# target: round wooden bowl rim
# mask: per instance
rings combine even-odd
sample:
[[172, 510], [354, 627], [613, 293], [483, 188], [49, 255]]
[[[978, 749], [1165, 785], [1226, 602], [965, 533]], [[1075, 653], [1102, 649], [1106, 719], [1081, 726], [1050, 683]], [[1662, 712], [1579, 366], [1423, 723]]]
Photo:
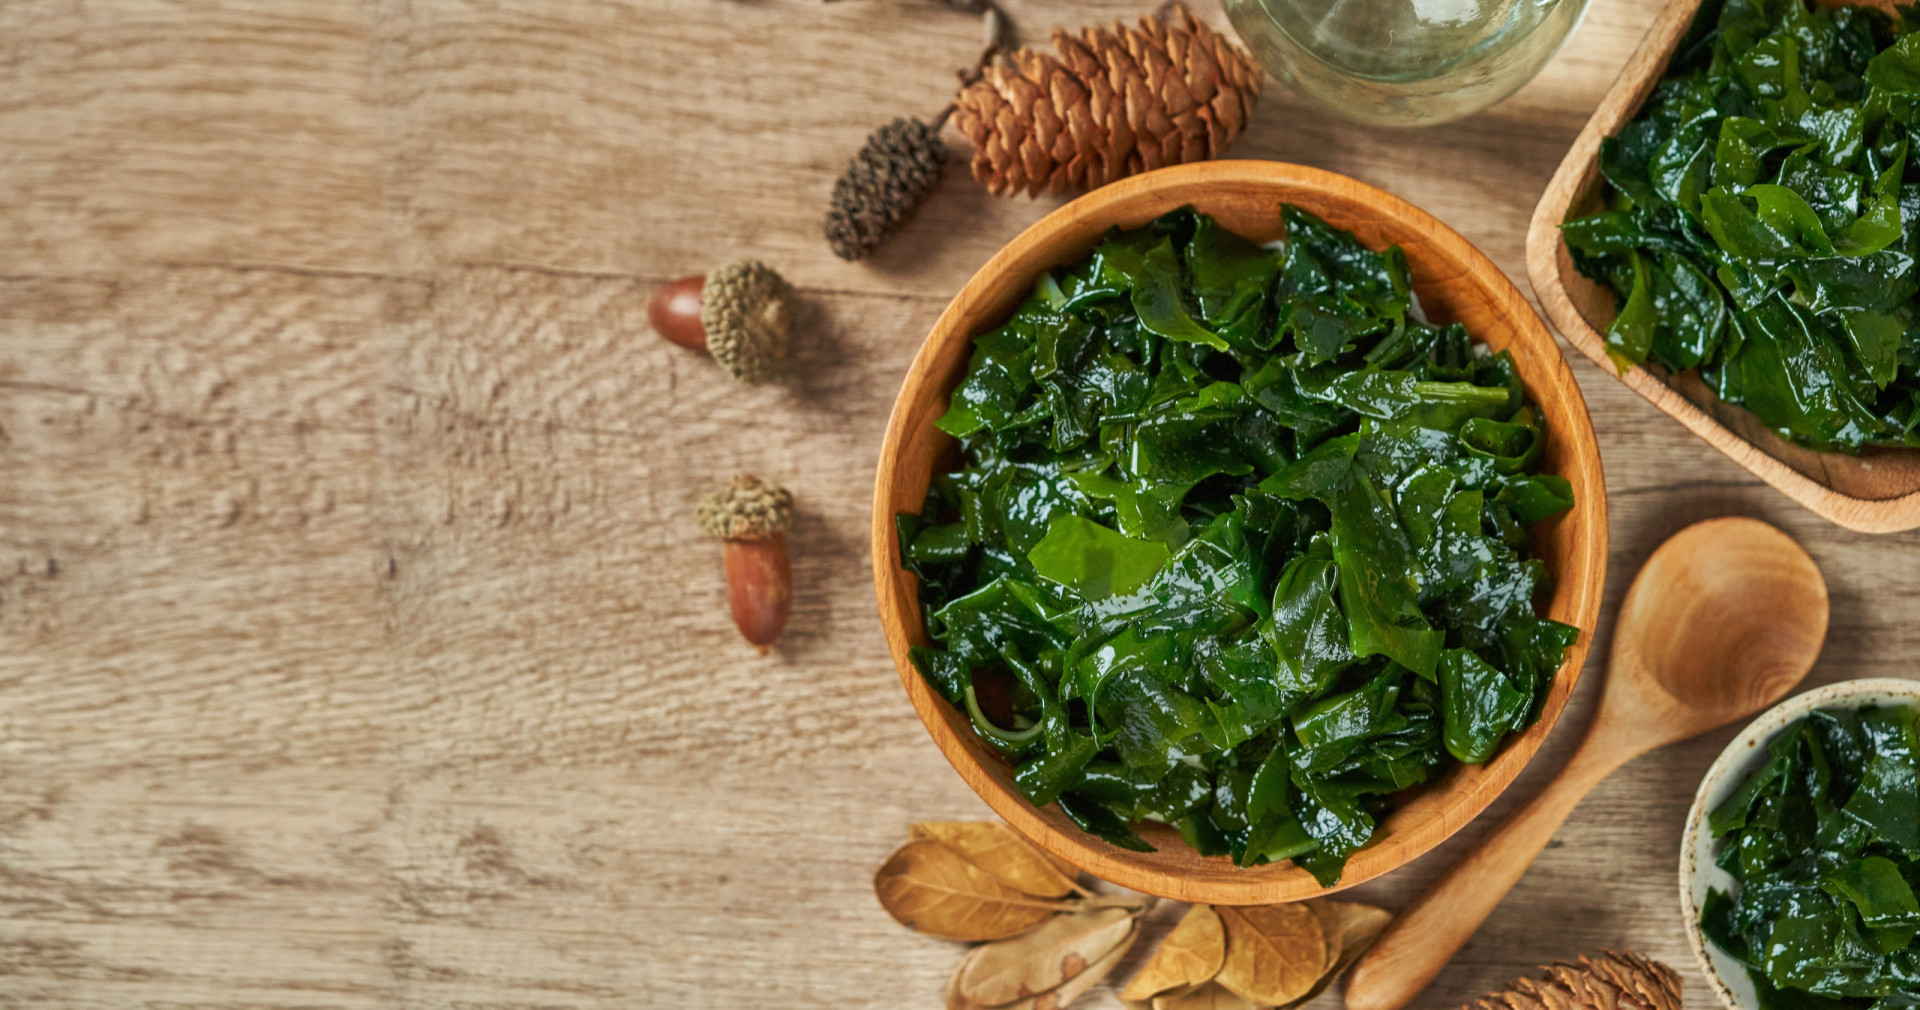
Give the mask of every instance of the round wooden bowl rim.
[[[1345, 889], [1403, 865], [1434, 847], [1480, 813], [1513, 781], [1556, 723], [1585, 663], [1599, 606], [1606, 561], [1606, 504], [1598, 450], [1585, 402], [1557, 345], [1533, 309], [1499, 268], [1460, 235], [1419, 208], [1377, 188], [1325, 170], [1278, 162], [1218, 161], [1166, 168], [1134, 176], [1085, 195], [1047, 214], [996, 253], [965, 285], [937, 320], [909, 368], [887, 425], [876, 476], [872, 534], [874, 576], [882, 622], [900, 680], [920, 720], [953, 767], [986, 803], [1016, 831], [1052, 854], [1102, 879], [1143, 892], [1190, 902], [1252, 904], [1297, 900]], [[1232, 873], [1198, 875], [1155, 865], [1157, 853], [1130, 853], [1087, 834], [1050, 825], [1027, 800], [996, 782], [982, 760], [948, 721], [949, 705], [926, 684], [909, 659], [910, 632], [890, 614], [919, 611], [919, 600], [900, 598], [899, 557], [891, 496], [913, 406], [932, 395], [948, 396], [946, 377], [931, 374], [938, 348], [948, 341], [970, 341], [975, 333], [956, 333], [960, 322], [994, 279], [1024, 264], [1026, 278], [1063, 261], [1064, 237], [1087, 226], [1136, 225], [1184, 203], [1206, 212], [1206, 186], [1221, 183], [1272, 189], [1275, 204], [1309, 193], [1421, 231], [1427, 247], [1407, 254], [1428, 261], [1437, 257], [1483, 290], [1490, 304], [1507, 307], [1515, 344], [1533, 345], [1521, 376], [1533, 400], [1544, 387], [1566, 400], [1574, 431], [1550, 426], [1549, 437], [1567, 455], [1562, 471], [1578, 470], [1571, 571], [1553, 571], [1561, 593], [1571, 589], [1569, 621], [1581, 629], [1534, 725], [1509, 741], [1493, 759], [1482, 766], [1457, 766], [1422, 790], [1424, 820], [1398, 824], [1402, 808], [1385, 818], [1374, 843], [1352, 855], [1338, 884], [1326, 888], [1290, 862], [1234, 870], [1225, 856], [1211, 859]]]

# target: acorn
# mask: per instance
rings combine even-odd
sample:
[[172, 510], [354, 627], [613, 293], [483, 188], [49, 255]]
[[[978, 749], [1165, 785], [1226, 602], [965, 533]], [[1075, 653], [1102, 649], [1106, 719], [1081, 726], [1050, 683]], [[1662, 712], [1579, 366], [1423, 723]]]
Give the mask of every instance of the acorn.
[[719, 266], [705, 275], [679, 278], [660, 287], [649, 300], [648, 315], [651, 326], [661, 337], [691, 350], [705, 350], [737, 380], [757, 385], [778, 374], [787, 357], [792, 325], [792, 288], [774, 269], [756, 259], [741, 259]]
[[729, 589], [729, 602], [734, 622], [748, 642], [765, 654], [784, 629], [791, 610], [791, 571], [784, 534], [792, 515], [792, 495], [785, 489], [743, 473], [703, 497], [694, 514], [703, 531], [724, 541], [724, 566]]

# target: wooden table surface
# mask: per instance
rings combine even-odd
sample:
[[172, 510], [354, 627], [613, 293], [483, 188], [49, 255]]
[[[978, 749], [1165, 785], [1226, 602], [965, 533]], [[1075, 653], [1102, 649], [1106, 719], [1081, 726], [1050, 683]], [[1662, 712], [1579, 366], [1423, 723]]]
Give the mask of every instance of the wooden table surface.
[[[865, 535], [875, 450], [896, 385], [928, 325], [972, 269], [1057, 201], [995, 200], [970, 184], [961, 165], [903, 235], [861, 266], [830, 256], [818, 225], [833, 180], [869, 130], [899, 113], [933, 114], [978, 46], [979, 23], [929, 0], [646, 0], [642, 3], [101, 3], [19, 0], [0, 11], [0, 1005], [84, 1007], [934, 1007], [959, 949], [897, 928], [873, 901], [869, 873], [914, 820], [988, 816], [937, 753], [907, 706], [878, 630]], [[1467, 235], [1521, 283], [1525, 221], [1554, 166], [1655, 12], [1655, 0], [1600, 0], [1560, 58], [1512, 101], [1457, 125], [1410, 134], [1337, 124], [1273, 86], [1234, 153], [1349, 172], [1422, 205]], [[1920, 625], [1920, 537], [1853, 535], [1801, 511], [1577, 357], [1605, 456], [1613, 528], [1607, 612], [1652, 546], [1689, 521], [1730, 512], [1781, 524], [1819, 560], [1833, 593], [1833, 631], [1812, 681], [1910, 673]], [[1731, 728], [1634, 764], [1598, 789], [1421, 1005], [1447, 1008], [1540, 962], [1605, 947], [1640, 949], [1680, 967], [1698, 1009], [1712, 1003], [1685, 947], [1673, 882], [1683, 809]], [[647, 332], [643, 305], [660, 282], [745, 254], [776, 264], [806, 299], [790, 382], [752, 390]], [[698, 538], [688, 514], [701, 490], [742, 469], [787, 482], [797, 499], [793, 625], [771, 656], [744, 647], [726, 618], [717, 547]], [[1007, 0], [1026, 34], [1144, 12], [1139, 0]], [[1609, 640], [1604, 629], [1564, 726], [1511, 793], [1524, 796], [1565, 756], [1594, 698]], [[1405, 900], [1488, 826], [1484, 817], [1440, 851], [1358, 892], [1389, 906]]]

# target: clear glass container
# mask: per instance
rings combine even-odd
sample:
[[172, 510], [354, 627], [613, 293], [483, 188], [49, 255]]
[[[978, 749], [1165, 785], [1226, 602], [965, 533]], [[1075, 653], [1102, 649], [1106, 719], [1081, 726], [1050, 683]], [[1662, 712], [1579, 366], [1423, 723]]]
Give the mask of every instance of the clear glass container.
[[1544, 66], [1583, 17], [1588, 0], [1221, 0], [1231, 23], [1268, 71], [1300, 93], [1355, 121], [1386, 126], [1418, 126], [1445, 122], [1483, 109], [1514, 93]]

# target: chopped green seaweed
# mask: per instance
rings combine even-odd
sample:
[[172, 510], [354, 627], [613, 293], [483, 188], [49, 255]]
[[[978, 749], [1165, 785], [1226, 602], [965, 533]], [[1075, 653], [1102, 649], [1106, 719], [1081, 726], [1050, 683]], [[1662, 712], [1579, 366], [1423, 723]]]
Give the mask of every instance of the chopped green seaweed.
[[1920, 879], [1920, 794], [1915, 781], [1920, 769], [1920, 707], [1817, 711], [1786, 728], [1770, 744], [1767, 762], [1709, 815], [1709, 828], [1723, 846], [1717, 864], [1741, 884], [1734, 896], [1712, 889], [1702, 912], [1702, 929], [1717, 946], [1746, 967], [1764, 1010], [1807, 1009], [1905, 1010], [1920, 1004], [1920, 903], [1914, 895]]
[[[1146, 818], [1174, 825], [1195, 848], [1248, 865], [1291, 858], [1331, 884], [1400, 791], [1427, 781], [1454, 761], [1481, 762], [1534, 719], [1577, 630], [1535, 615], [1547, 572], [1527, 555], [1530, 525], [1572, 507], [1568, 481], [1539, 471], [1543, 431], [1509, 356], [1474, 346], [1461, 325], [1430, 326], [1413, 311], [1406, 262], [1398, 247], [1377, 253], [1297, 208], [1284, 207], [1285, 250], [1262, 248], [1185, 209], [1135, 231], [1110, 233], [1086, 261], [1045, 274], [1010, 321], [976, 338], [970, 367], [937, 426], [961, 439], [963, 466], [935, 476], [921, 514], [896, 517], [905, 566], [917, 574], [933, 646], [912, 653], [927, 682], [966, 711], [983, 739], [1015, 764], [1017, 785], [1033, 803], [1055, 802], [1081, 828], [1124, 848], [1146, 847], [1130, 825]], [[973, 689], [978, 675], [1012, 681], [1010, 724], [991, 722]]]
[[1920, 155], [1910, 144], [1920, 125], [1920, 35], [1869, 6], [1820, 7], [1803, 0], [1706, 0], [1656, 90], [1636, 118], [1601, 145], [1605, 209], [1562, 226], [1575, 266], [1613, 289], [1620, 308], [1604, 339], [1619, 370], [1650, 361], [1677, 373], [1693, 368], [1724, 402], [1742, 405], [1782, 437], [1818, 450], [1856, 452], [1866, 447], [1920, 446], [1920, 283], [1913, 268], [1920, 251]]

